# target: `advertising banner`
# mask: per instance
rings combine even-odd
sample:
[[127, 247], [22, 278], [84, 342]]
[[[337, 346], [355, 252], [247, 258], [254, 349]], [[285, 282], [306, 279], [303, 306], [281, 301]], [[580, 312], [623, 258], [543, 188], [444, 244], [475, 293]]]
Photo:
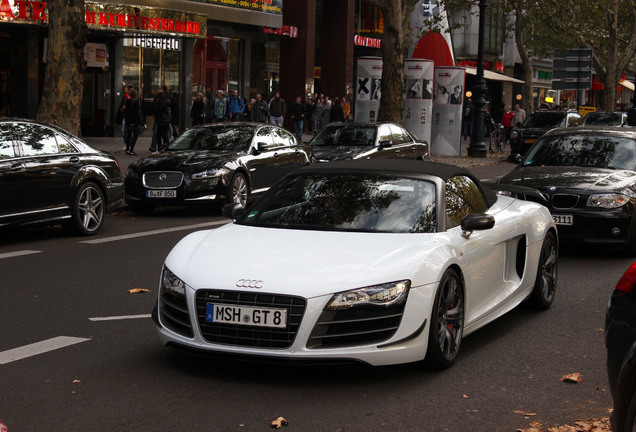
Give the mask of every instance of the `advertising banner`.
[[465, 69], [458, 67], [436, 67], [434, 74], [434, 91], [432, 137], [431, 154], [447, 156], [460, 156], [461, 150], [460, 146], [461, 140], [462, 107], [465, 82]]
[[434, 76], [434, 62], [430, 60], [416, 59], [406, 59], [404, 72], [405, 78], [404, 123], [404, 127], [420, 140], [431, 144], [433, 100]]
[[358, 60], [356, 88], [355, 122], [376, 122], [381, 96], [381, 85], [382, 67], [383, 63], [381, 57], [360, 57]]

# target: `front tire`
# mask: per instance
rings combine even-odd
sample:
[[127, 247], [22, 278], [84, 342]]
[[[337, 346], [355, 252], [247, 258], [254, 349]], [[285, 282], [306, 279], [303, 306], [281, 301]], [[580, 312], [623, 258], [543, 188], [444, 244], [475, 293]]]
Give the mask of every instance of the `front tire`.
[[461, 278], [455, 270], [449, 268], [442, 276], [434, 302], [431, 318], [426, 362], [431, 366], [438, 369], [448, 368], [455, 360], [458, 354], [463, 336], [464, 316], [464, 288]]
[[545, 310], [549, 308], [553, 302], [557, 286], [558, 264], [558, 248], [556, 238], [552, 232], [548, 232], [543, 242], [539, 259], [536, 278], [535, 285], [529, 299], [529, 303], [538, 310]]
[[100, 230], [103, 224], [105, 213], [105, 200], [104, 195], [100, 188], [93, 182], [87, 182], [79, 186], [74, 195], [71, 204], [71, 220], [64, 223], [64, 228], [74, 234], [89, 236], [94, 235]]
[[245, 208], [249, 199], [250, 192], [248, 183], [246, 177], [241, 173], [236, 173], [233, 177], [230, 185], [231, 195], [232, 202], [240, 204]]

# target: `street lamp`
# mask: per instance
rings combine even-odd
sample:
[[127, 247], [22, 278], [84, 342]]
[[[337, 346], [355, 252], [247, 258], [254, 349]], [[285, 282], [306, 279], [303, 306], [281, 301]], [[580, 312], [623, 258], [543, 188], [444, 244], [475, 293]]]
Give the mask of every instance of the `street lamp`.
[[486, 104], [485, 97], [488, 89], [485, 82], [484, 75], [484, 43], [485, 21], [485, 15], [487, 7], [487, 0], [479, 0], [479, 24], [477, 74], [475, 83], [473, 87], [473, 93], [476, 97], [475, 102], [475, 107], [471, 140], [468, 150], [469, 157], [486, 157], [487, 149], [484, 139], [484, 108]]

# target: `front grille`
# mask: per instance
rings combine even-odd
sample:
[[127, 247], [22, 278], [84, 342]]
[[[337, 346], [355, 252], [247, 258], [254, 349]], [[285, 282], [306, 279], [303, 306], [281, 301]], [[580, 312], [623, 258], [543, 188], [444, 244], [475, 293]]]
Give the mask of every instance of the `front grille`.
[[159, 310], [161, 322], [165, 327], [177, 333], [187, 337], [193, 337], [193, 330], [190, 321], [187, 304], [185, 296], [166, 291], [162, 288], [159, 304]]
[[[250, 292], [241, 292], [214, 290], [199, 290], [197, 294], [196, 301], [198, 322], [202, 336], [206, 341], [223, 344], [240, 346], [270, 348], [289, 348], [293, 343], [301, 323], [306, 306], [306, 300], [300, 297], [266, 294]], [[206, 308], [208, 303], [281, 308], [287, 308], [287, 327], [282, 329], [274, 328], [268, 328], [228, 323], [206, 322]]]
[[551, 203], [553, 208], [558, 209], [567, 209], [576, 207], [579, 200], [579, 196], [574, 194], [554, 194], [551, 198]]
[[310, 336], [307, 347], [313, 349], [343, 347], [377, 343], [385, 341], [394, 335], [400, 325], [406, 302], [389, 307], [360, 307], [337, 311], [323, 311]]
[[183, 173], [179, 172], [161, 171], [153, 171], [151, 172], [147, 172], [143, 174], [143, 183], [145, 187], [159, 189], [170, 188], [174, 188], [179, 187], [183, 180]]

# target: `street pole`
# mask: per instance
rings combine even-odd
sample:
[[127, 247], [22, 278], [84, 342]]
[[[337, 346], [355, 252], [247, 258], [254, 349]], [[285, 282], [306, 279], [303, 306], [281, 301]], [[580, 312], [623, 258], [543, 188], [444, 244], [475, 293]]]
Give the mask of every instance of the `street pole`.
[[487, 88], [484, 77], [484, 43], [485, 21], [485, 15], [487, 7], [487, 0], [479, 0], [479, 24], [478, 47], [478, 56], [476, 80], [473, 89], [473, 93], [476, 97], [471, 140], [468, 150], [468, 156], [473, 157], [486, 157], [487, 149], [484, 139], [484, 108], [486, 104], [486, 100]]

